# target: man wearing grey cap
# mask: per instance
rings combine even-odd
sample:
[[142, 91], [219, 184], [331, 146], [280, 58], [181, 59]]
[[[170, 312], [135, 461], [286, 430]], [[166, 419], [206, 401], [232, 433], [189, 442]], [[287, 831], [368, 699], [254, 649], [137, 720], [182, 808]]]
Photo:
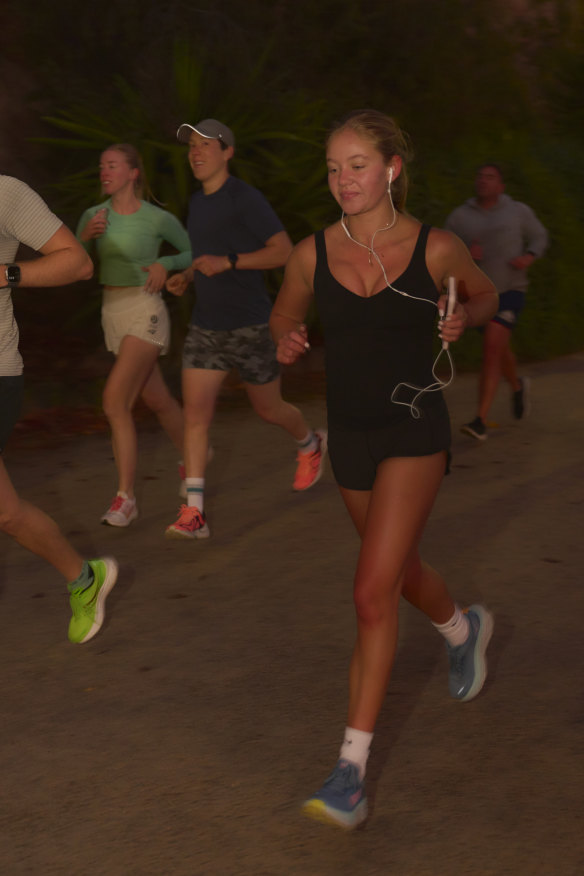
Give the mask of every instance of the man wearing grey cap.
[[282, 427], [297, 440], [298, 462], [293, 488], [298, 491], [310, 488], [321, 476], [327, 442], [326, 431], [312, 431], [297, 408], [281, 399], [280, 372], [268, 326], [271, 304], [262, 272], [285, 265], [292, 248], [291, 241], [276, 213], [258, 190], [229, 173], [229, 162], [234, 153], [235, 139], [232, 130], [218, 120], [206, 119], [194, 125], [184, 124], [178, 129], [177, 139], [188, 146], [188, 159], [194, 176], [202, 185], [191, 198], [187, 225], [194, 257], [191, 267], [167, 280], [167, 290], [181, 296], [191, 281], [195, 282], [196, 300], [184, 348], [182, 379], [185, 431], [184, 453], [188, 504], [182, 506], [177, 521], [166, 529], [169, 538], [204, 538], [209, 536], [204, 507], [204, 477], [207, 458], [208, 433], [220, 389], [229, 371], [237, 369], [254, 410], [266, 421]]

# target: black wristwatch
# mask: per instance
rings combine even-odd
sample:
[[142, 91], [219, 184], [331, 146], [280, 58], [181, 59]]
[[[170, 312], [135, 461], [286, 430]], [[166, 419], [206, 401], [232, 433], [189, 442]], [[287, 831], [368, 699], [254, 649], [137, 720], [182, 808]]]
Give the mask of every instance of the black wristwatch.
[[20, 283], [21, 277], [21, 272], [20, 267], [14, 264], [6, 266], [5, 272], [5, 276], [7, 285], [12, 287], [16, 286]]
[[231, 265], [231, 269], [236, 269], [238, 259], [238, 255], [235, 253], [229, 253], [227, 257]]

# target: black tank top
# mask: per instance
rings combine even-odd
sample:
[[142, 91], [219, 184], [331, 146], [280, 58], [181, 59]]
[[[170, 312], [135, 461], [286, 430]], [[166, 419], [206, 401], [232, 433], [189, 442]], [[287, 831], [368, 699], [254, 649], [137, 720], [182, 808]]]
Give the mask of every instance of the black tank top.
[[[382, 427], [411, 416], [410, 408], [391, 402], [391, 394], [398, 383], [406, 382], [422, 388], [434, 383], [432, 367], [436, 355], [434, 349], [438, 292], [426, 266], [425, 253], [430, 226], [422, 224], [410, 262], [406, 269], [391, 285], [423, 301], [406, 297], [388, 286], [371, 297], [362, 297], [350, 291], [336, 280], [329, 270], [324, 231], [318, 231], [315, 236], [317, 258], [314, 280], [315, 299], [324, 335], [327, 384], [327, 403], [329, 424], [343, 428], [357, 429]], [[429, 406], [444, 404], [440, 391], [423, 394], [415, 404], [422, 411]], [[401, 388], [397, 397], [401, 401], [411, 402], [416, 392]]]

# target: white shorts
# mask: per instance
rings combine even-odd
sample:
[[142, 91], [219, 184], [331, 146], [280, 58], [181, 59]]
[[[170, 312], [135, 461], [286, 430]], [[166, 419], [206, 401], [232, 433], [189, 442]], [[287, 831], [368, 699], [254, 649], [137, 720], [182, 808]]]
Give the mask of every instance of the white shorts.
[[143, 287], [105, 287], [102, 309], [102, 325], [107, 349], [117, 355], [124, 336], [131, 335], [157, 346], [164, 355], [168, 350], [170, 339], [170, 321], [166, 306], [160, 294], [145, 292]]

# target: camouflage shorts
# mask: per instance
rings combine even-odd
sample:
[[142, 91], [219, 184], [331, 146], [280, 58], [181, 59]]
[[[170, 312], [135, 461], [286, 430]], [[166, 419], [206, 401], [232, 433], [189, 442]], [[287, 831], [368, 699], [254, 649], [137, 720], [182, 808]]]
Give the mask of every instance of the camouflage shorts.
[[224, 371], [236, 369], [244, 382], [254, 385], [264, 385], [276, 379], [280, 372], [274, 346], [267, 323], [232, 330], [214, 331], [191, 325], [185, 340], [183, 351], [183, 369], [197, 368]]

